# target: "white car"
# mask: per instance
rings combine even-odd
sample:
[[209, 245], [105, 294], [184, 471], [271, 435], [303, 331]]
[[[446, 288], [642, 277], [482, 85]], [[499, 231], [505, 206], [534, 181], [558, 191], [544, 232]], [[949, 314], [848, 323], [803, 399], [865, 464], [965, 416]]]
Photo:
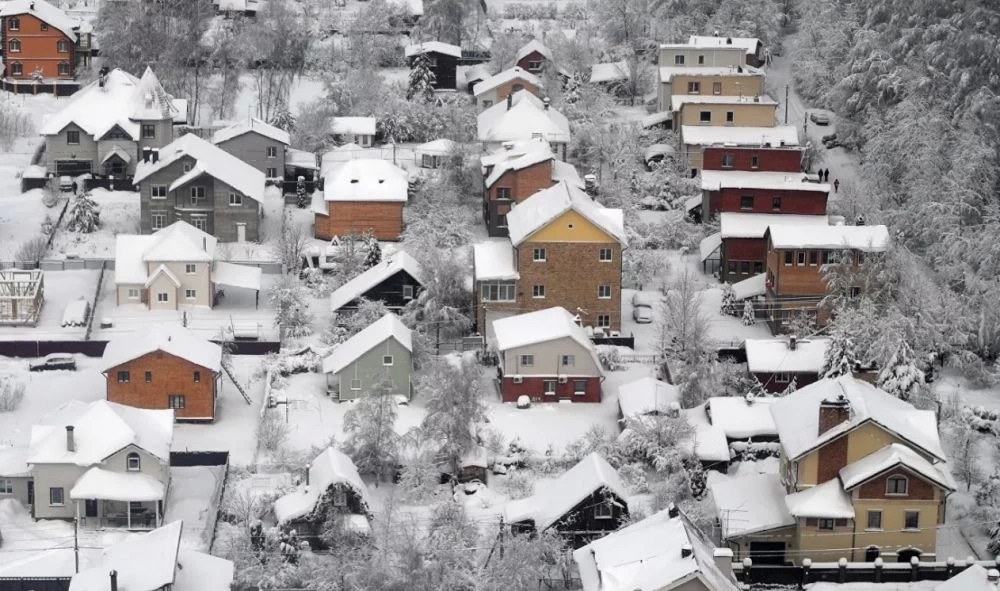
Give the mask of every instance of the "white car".
[[655, 302], [654, 298], [647, 294], [637, 291], [632, 298], [632, 302], [633, 310], [632, 315], [635, 322], [641, 324], [653, 323], [653, 306]]

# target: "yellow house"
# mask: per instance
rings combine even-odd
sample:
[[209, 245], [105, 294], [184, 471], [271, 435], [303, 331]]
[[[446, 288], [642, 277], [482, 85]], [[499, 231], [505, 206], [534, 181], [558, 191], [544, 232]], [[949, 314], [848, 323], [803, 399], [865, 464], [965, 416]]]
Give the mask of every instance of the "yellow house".
[[[780, 474], [755, 476], [711, 486], [721, 521], [727, 518], [736, 525], [722, 531], [737, 556], [758, 556], [768, 562], [798, 562], [805, 558], [822, 561], [871, 561], [879, 557], [888, 561], [908, 562], [912, 557], [936, 560], [936, 528], [944, 522], [946, 497], [954, 489], [938, 434], [934, 412], [918, 409], [851, 375], [818, 381], [770, 405], [782, 448]], [[756, 499], [752, 507], [739, 514], [733, 513], [747, 497]]]
[[661, 66], [658, 71], [659, 75], [658, 98], [658, 111], [671, 111], [672, 97], [676, 95], [742, 96], [758, 96], [764, 94], [764, 74], [755, 68], [738, 66], [690, 67]]
[[674, 113], [673, 120], [674, 129], [686, 125], [745, 127], [775, 127], [776, 121], [777, 101], [765, 95], [687, 95], [673, 94], [671, 101], [671, 109]]

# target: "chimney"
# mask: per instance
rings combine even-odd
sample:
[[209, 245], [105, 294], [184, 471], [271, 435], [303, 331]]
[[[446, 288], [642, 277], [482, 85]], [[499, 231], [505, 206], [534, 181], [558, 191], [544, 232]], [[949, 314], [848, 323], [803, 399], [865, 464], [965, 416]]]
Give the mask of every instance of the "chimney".
[[547, 96], [543, 100], [544, 110], [548, 110], [550, 106], [550, 100]]
[[507, 95], [507, 110], [510, 110], [513, 104], [513, 93], [511, 93]]
[[116, 570], [111, 570], [109, 574], [110, 580], [110, 591], [118, 591], [118, 574]]
[[203, 236], [203, 247], [202, 245], [203, 250], [207, 252], [207, 237]]
[[794, 351], [796, 350], [797, 342], [797, 337], [794, 335], [790, 335], [788, 341], [788, 347], [789, 351]]
[[669, 504], [668, 509], [668, 518], [675, 518], [679, 516], [679, 510], [674, 502]]
[[713, 549], [713, 557], [716, 567], [728, 578], [732, 578], [732, 567], [733, 553], [730, 548], [717, 547]]
[[68, 452], [75, 452], [74, 426], [70, 425], [65, 426], [66, 434], [66, 448]]
[[310, 483], [310, 477], [309, 475], [311, 467], [311, 464], [306, 464], [305, 477], [305, 483], [307, 487]]
[[822, 434], [850, 419], [850, 403], [843, 394], [839, 394], [836, 398], [823, 400], [819, 406], [818, 436]]
[[726, 42], [727, 45], [732, 45], [732, 39], [731, 37], [727, 37]]
[[681, 558], [687, 558], [691, 556], [693, 552], [693, 549], [690, 543], [687, 543], [682, 546], [681, 551]]
[[994, 568], [987, 571], [987, 580], [992, 583], [996, 584], [996, 583], [1000, 582], [1000, 570]]

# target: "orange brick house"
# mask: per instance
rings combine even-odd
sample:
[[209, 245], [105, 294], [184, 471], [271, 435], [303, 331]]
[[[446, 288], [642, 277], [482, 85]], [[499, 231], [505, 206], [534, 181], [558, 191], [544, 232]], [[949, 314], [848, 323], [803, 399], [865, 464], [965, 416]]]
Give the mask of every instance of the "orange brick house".
[[102, 372], [106, 379], [108, 401], [144, 409], [173, 409], [177, 420], [186, 421], [210, 422], [215, 419], [217, 402], [222, 377], [221, 346], [196, 337], [180, 326], [169, 327], [155, 327], [150, 330], [129, 334], [110, 341], [103, 354]]
[[525, 90], [535, 95], [540, 96], [543, 85], [541, 80], [533, 74], [517, 66], [503, 71], [476, 84], [473, 88], [473, 102], [484, 110], [505, 100], [507, 96], [519, 91]]
[[515, 65], [520, 68], [531, 73], [536, 74], [540, 73], [545, 65], [552, 60], [552, 52], [538, 40], [533, 39], [519, 49], [515, 57]]
[[[16, 80], [31, 80], [37, 70], [45, 80], [60, 79], [68, 80], [74, 78], [77, 44], [81, 37], [79, 21], [69, 17], [63, 11], [44, 0], [12, 0], [0, 8], [0, 21], [2, 25], [2, 51], [5, 77]], [[88, 38], [90, 33], [82, 33]]]
[[408, 178], [406, 172], [387, 161], [379, 159], [355, 159], [337, 165], [324, 178], [324, 192], [314, 193], [313, 210], [315, 217], [314, 237], [328, 240], [335, 236], [358, 235], [370, 232], [377, 240], [398, 241], [403, 228], [403, 210], [408, 198]]

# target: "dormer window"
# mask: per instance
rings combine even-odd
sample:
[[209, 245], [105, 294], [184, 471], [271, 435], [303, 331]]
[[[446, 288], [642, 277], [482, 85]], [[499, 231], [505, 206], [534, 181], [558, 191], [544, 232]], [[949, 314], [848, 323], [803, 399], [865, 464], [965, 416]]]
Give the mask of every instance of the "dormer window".
[[141, 471], [141, 462], [139, 454], [135, 452], [132, 452], [127, 455], [127, 471]]
[[887, 479], [886, 495], [908, 495], [908, 480], [905, 476], [897, 475]]

